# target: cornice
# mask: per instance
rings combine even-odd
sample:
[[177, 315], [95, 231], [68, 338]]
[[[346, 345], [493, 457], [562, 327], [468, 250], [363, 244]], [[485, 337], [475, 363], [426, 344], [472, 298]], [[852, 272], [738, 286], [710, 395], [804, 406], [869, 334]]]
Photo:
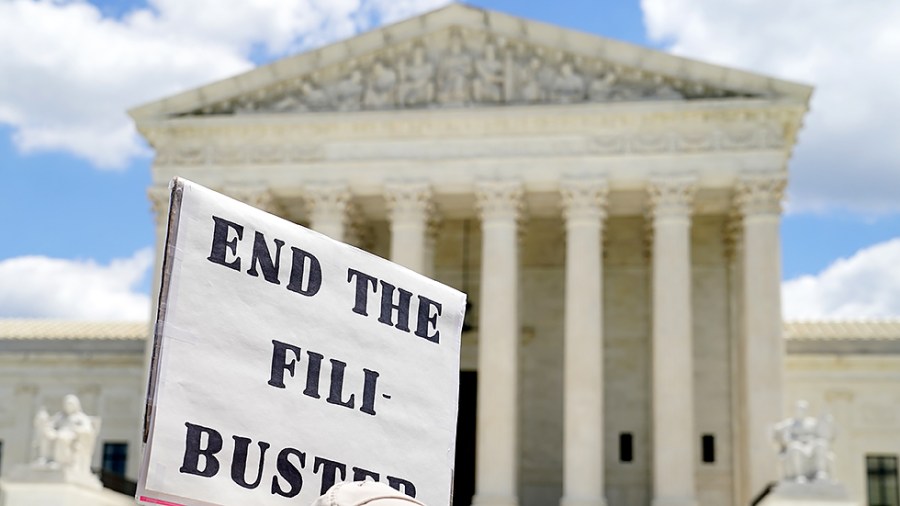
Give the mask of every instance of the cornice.
[[145, 322], [86, 321], [43, 319], [0, 319], [0, 340], [132, 340], [145, 341], [149, 334], [151, 329], [150, 323]]
[[361, 127], [368, 126], [374, 129], [370, 133], [382, 132], [392, 136], [397, 125], [451, 128], [460, 122], [475, 121], [485, 129], [503, 125], [504, 129], [529, 128], [528, 118], [537, 121], [550, 119], [563, 122], [578, 122], [569, 118], [582, 118], [582, 123], [590, 127], [601, 126], [616, 127], [652, 123], [680, 123], [686, 120], [703, 123], [714, 121], [748, 123], [764, 121], [792, 122], [784, 124], [796, 127], [806, 111], [806, 106], [792, 101], [780, 99], [747, 98], [743, 99], [713, 99], [688, 102], [627, 102], [607, 104], [546, 104], [531, 106], [485, 106], [465, 108], [436, 108], [420, 110], [364, 111], [323, 112], [288, 114], [261, 114], [238, 116], [205, 116], [142, 120], [137, 123], [138, 128], [153, 145], [167, 133], [180, 135], [207, 133], [215, 136], [237, 129], [250, 128], [257, 132], [274, 131], [285, 129], [307, 129], [321, 137], [339, 134], [359, 135]]
[[788, 321], [784, 323], [784, 338], [790, 340], [888, 340], [900, 342], [900, 319], [871, 319], [869, 320], [810, 320]]
[[[794, 132], [788, 127], [803, 111], [777, 107], [712, 107], [701, 110], [682, 107], [667, 107], [663, 110], [634, 105], [630, 107], [589, 106], [577, 107], [552, 106], [540, 111], [507, 108], [503, 110], [433, 111], [353, 113], [312, 118], [299, 116], [290, 121], [274, 116], [263, 122], [257, 115], [250, 120], [176, 120], [142, 126], [143, 131], [157, 151], [156, 166], [186, 166], [209, 165], [223, 166], [272, 165], [361, 158], [372, 159], [409, 159], [410, 150], [398, 150], [397, 146], [441, 139], [441, 143], [427, 147], [440, 157], [457, 158], [472, 156], [522, 156], [522, 143], [497, 143], [493, 141], [524, 136], [547, 140], [527, 146], [529, 156], [559, 155], [614, 156], [763, 151], [782, 153], [786, 159], [792, 145]], [[369, 153], [346, 149], [344, 142], [364, 143]], [[465, 145], [466, 149], [449, 148], [451, 142]], [[575, 140], [564, 143], [557, 141], [562, 137]]]

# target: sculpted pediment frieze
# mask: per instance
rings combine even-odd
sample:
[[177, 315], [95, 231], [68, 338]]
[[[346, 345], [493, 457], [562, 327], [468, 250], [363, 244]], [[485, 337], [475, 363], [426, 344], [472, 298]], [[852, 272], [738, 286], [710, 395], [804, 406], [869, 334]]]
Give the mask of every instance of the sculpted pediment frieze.
[[277, 113], [406, 109], [503, 105], [596, 103], [626, 101], [667, 100], [673, 101], [731, 97], [747, 97], [753, 95], [617, 64], [570, 50], [562, 50], [494, 36], [486, 32], [456, 27], [405, 42], [374, 49], [370, 54], [277, 83], [269, 87], [193, 110], [186, 115]]

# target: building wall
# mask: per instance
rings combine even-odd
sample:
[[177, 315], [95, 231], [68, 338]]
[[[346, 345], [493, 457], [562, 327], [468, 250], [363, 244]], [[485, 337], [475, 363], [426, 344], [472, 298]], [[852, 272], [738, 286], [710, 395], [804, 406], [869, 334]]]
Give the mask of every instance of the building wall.
[[[127, 442], [129, 447], [128, 476], [135, 479], [139, 462], [139, 429], [144, 393], [143, 342], [93, 339], [51, 341], [19, 339], [0, 346], [0, 438], [3, 442], [2, 471], [31, 459], [32, 420], [41, 405], [56, 413], [65, 394], [78, 394], [87, 413], [103, 419], [94, 466], [100, 467], [102, 442]], [[652, 484], [650, 324], [651, 281], [643, 217], [614, 217], [608, 219], [605, 236], [604, 280], [605, 454], [606, 493], [610, 506], [649, 504]], [[521, 261], [519, 379], [519, 486], [522, 506], [556, 504], [562, 493], [563, 439], [563, 329], [565, 239], [560, 218], [534, 218], [523, 226]], [[814, 414], [824, 411], [834, 414], [838, 428], [835, 477], [847, 485], [855, 500], [866, 500], [865, 455], [900, 455], [900, 341], [896, 336], [877, 340], [789, 339], [786, 366], [787, 413], [798, 398], [811, 401]], [[695, 455], [684, 455], [684, 462], [696, 468], [698, 499], [703, 506], [733, 505], [734, 476], [739, 474], [732, 445], [739, 419], [732, 416], [737, 394], [732, 381], [735, 349], [728, 294], [732, 282], [724, 249], [724, 217], [716, 215], [697, 216], [692, 227], [695, 387]], [[474, 329], [463, 335], [461, 369], [477, 370], [477, 315], [481, 241], [477, 220], [450, 219], [441, 226], [437, 245], [436, 278], [470, 292]], [[384, 222], [372, 223], [371, 248], [380, 254], [387, 255], [388, 228]], [[715, 436], [715, 463], [700, 462], [700, 437], [706, 433]], [[634, 443], [634, 459], [629, 463], [619, 461], [619, 434], [631, 433]]]
[[142, 343], [132, 349], [104, 352], [101, 344], [88, 342], [74, 348], [72, 342], [59, 345], [56, 350], [25, 351], [0, 353], [0, 439], [3, 443], [2, 466], [0, 473], [5, 474], [15, 465], [30, 462], [34, 457], [32, 446], [34, 416], [43, 405], [51, 415], [61, 410], [62, 398], [68, 394], [76, 394], [81, 401], [83, 409], [87, 414], [101, 417], [101, 427], [92, 467], [101, 467], [103, 442], [125, 442], [128, 446], [127, 476], [134, 478], [137, 474], [140, 451], [140, 423], [146, 386], [144, 377]]
[[[102, 442], [127, 442], [129, 446], [128, 475], [136, 478], [139, 455], [139, 423], [145, 386], [140, 345], [110, 352], [102, 342], [81, 342], [75, 347], [71, 342], [51, 352], [43, 342], [36, 349], [0, 352], [0, 439], [3, 443], [2, 473], [31, 459], [32, 419], [42, 405], [52, 412], [59, 411], [63, 395], [74, 393], [81, 398], [86, 413], [102, 417], [102, 427], [93, 465], [99, 467]], [[634, 225], [640, 218], [613, 218], [608, 227], [605, 266], [606, 310], [606, 467], [607, 493], [610, 506], [648, 504], [650, 485], [649, 317], [648, 313], [649, 279], [643, 249], [643, 236]], [[810, 401], [813, 415], [828, 411], [835, 416], [838, 432], [835, 444], [835, 478], [847, 485], [853, 499], [866, 501], [865, 455], [900, 455], [900, 354], [893, 339], [891, 350], [854, 352], [852, 347], [829, 353], [827, 344], [787, 355], [786, 368], [788, 410], [799, 398]], [[520, 485], [522, 505], [555, 504], [562, 492], [562, 327], [563, 271], [551, 265], [539, 266], [536, 257], [523, 273], [522, 342], [520, 353]], [[725, 336], [723, 319], [711, 316], [725, 314], [724, 301], [714, 293], [724, 284], [724, 266], [695, 264], [694, 297], [696, 310], [695, 331], [697, 443], [701, 434], [712, 433], [716, 438], [716, 463], [702, 465], [695, 454], [700, 504], [719, 506], [730, 503], [732, 466], [729, 406], [733, 390], [728, 386], [730, 342]], [[698, 222], [694, 235], [695, 260], [718, 247], [712, 239], [719, 228], [713, 219]], [[630, 431], [634, 438], [634, 462], [618, 462], [618, 435]], [[472, 370], [478, 342], [470, 332], [464, 350], [463, 369]], [[528, 226], [536, 235], [530, 240], [552, 239], [553, 220]], [[461, 282], [461, 270], [452, 268], [457, 259], [447, 259], [439, 273], [455, 283]], [[462, 222], [448, 226], [446, 240], [460, 245]], [[545, 298], [529, 297], [527, 293], [543, 293]], [[469, 244], [477, 250], [477, 239]]]
[[827, 412], [834, 416], [838, 433], [834, 446], [835, 458], [834, 477], [847, 486], [853, 498], [863, 501], [867, 498], [865, 455], [892, 455], [900, 458], [900, 354], [895, 346], [891, 353], [855, 353], [851, 351], [838, 353], [808, 353], [788, 355], [786, 366], [786, 396], [790, 407], [800, 399], [810, 401], [811, 415]]

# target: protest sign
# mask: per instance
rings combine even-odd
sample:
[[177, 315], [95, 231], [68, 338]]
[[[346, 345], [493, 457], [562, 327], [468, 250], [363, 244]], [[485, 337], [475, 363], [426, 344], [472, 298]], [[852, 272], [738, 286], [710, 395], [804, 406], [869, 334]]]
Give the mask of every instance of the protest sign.
[[137, 495], [142, 503], [176, 505], [264, 505], [309, 504], [337, 481], [373, 479], [387, 484], [431, 506], [449, 504], [457, 413], [459, 349], [466, 295], [402, 267], [177, 177], [173, 184], [144, 433], [145, 444]]

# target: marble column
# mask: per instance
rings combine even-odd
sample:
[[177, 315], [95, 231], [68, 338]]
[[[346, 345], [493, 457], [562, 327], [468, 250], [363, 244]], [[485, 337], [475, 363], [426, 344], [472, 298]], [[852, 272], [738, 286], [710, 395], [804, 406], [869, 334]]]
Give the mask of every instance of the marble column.
[[270, 213], [280, 215], [280, 209], [274, 196], [266, 185], [258, 184], [250, 184], [248, 185], [238, 185], [228, 186], [222, 189], [222, 193], [251, 206]]
[[442, 226], [442, 218], [436, 209], [429, 215], [426, 231], [425, 252], [425, 259], [422, 273], [427, 276], [433, 278], [435, 277], [435, 259], [437, 243], [437, 239]]
[[390, 257], [392, 261], [405, 266], [414, 271], [425, 274], [428, 266], [427, 257], [429, 250], [427, 242], [430, 217], [433, 213], [433, 207], [431, 189], [427, 183], [392, 183], [385, 186], [385, 194], [390, 222], [391, 236]]
[[472, 503], [477, 506], [513, 506], [517, 504], [517, 471], [518, 467], [517, 428], [517, 377], [519, 320], [518, 313], [518, 222], [521, 216], [523, 200], [523, 187], [518, 181], [492, 181], [479, 183], [476, 189], [477, 206], [482, 222], [482, 253], [478, 340], [478, 368], [476, 470], [476, 492]]
[[777, 460], [772, 448], [770, 427], [783, 418], [783, 379], [784, 345], [782, 337], [782, 324], [780, 290], [781, 274], [779, 225], [783, 193], [786, 183], [785, 175], [743, 177], [738, 184], [736, 202], [743, 223], [743, 249], [740, 348], [742, 359], [744, 411], [745, 461], [748, 501], [757, 495], [768, 483], [777, 480]]
[[608, 190], [605, 181], [581, 180], [568, 180], [561, 183], [561, 194], [567, 235], [566, 252], [565, 332], [564, 345], [564, 438], [563, 495], [560, 506], [601, 506], [606, 504], [604, 489], [603, 406], [602, 255], [602, 229], [606, 215], [606, 199]]
[[691, 205], [695, 187], [692, 179], [666, 178], [652, 182], [649, 191], [653, 237], [652, 254], [652, 373], [653, 506], [692, 506], [697, 504], [695, 482], [695, 448], [698, 443], [695, 439], [693, 398], [694, 386], [691, 287]]
[[312, 184], [306, 187], [306, 200], [310, 217], [310, 224], [312, 229], [339, 241], [345, 241], [347, 234], [351, 195], [346, 185], [339, 183], [325, 183], [323, 184]]

